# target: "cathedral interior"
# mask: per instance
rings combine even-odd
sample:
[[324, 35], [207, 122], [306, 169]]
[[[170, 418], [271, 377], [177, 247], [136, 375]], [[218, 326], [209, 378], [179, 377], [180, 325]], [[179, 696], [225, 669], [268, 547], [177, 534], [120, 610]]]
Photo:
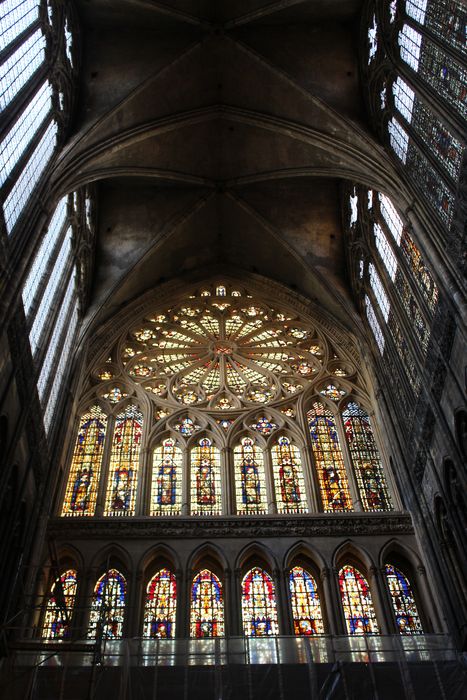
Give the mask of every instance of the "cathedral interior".
[[467, 460], [465, 242], [467, 215], [467, 5], [460, 0], [0, 0], [0, 283], [1, 287], [0, 384], [0, 696], [16, 700], [91, 699], [114, 695], [121, 700], [194, 700], [281, 699], [293, 692], [317, 699], [465, 698], [467, 674]]

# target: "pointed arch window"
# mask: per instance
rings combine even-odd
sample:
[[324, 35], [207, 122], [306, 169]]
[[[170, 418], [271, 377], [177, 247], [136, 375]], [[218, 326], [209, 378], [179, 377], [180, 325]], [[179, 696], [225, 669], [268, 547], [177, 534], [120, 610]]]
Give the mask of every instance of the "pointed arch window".
[[177, 587], [175, 575], [168, 568], [163, 568], [152, 577], [147, 586], [145, 607], [143, 636], [147, 638], [171, 638], [175, 637], [176, 629], [176, 605]]
[[154, 450], [153, 457], [153, 465], [151, 491], [150, 515], [154, 516], [161, 515], [179, 515], [181, 510], [182, 466], [182, 451], [173, 438], [167, 438]]
[[114, 569], [110, 569], [97, 580], [92, 600], [88, 631], [88, 639], [119, 639], [122, 637], [127, 587], [126, 580], [120, 572]]
[[347, 477], [334, 414], [320, 402], [315, 402], [307, 414], [308, 424], [312, 443], [312, 447], [321, 493], [324, 512], [348, 511], [353, 510]]
[[81, 516], [94, 515], [102, 461], [107, 423], [107, 416], [97, 404], [81, 417], [79, 429], [71, 465], [62, 511], [62, 516]]
[[278, 627], [275, 588], [273, 580], [267, 571], [259, 567], [253, 567], [244, 577], [242, 583], [242, 606], [243, 628], [245, 636], [254, 637], [260, 637], [278, 634]]
[[248, 437], [244, 437], [234, 449], [235, 486], [236, 498], [236, 508], [238, 514], [258, 514], [267, 512], [267, 508], [265, 478], [263, 454], [261, 449], [257, 446], [252, 438]]
[[364, 511], [384, 511], [393, 510], [382, 466], [378, 449], [375, 442], [373, 432], [368, 414], [355, 402], [350, 402], [342, 413], [345, 434]]
[[298, 447], [292, 444], [291, 440], [285, 436], [279, 436], [271, 450], [277, 507], [278, 513], [299, 513], [308, 511], [305, 489], [304, 479], [300, 453]]
[[423, 630], [414, 596], [409, 580], [401, 570], [392, 564], [385, 564], [385, 570], [386, 578], [390, 594], [398, 630], [401, 635], [412, 635], [423, 634]]
[[379, 629], [373, 605], [372, 598], [368, 583], [361, 573], [354, 567], [346, 564], [339, 572], [339, 586], [347, 631], [348, 635], [379, 634]]
[[77, 586], [77, 572], [73, 569], [68, 569], [53, 583], [47, 605], [44, 620], [42, 638], [56, 641], [69, 639], [70, 634], [70, 626], [75, 602]]
[[299, 566], [294, 566], [289, 573], [289, 585], [290, 591], [294, 630], [294, 634], [307, 636], [324, 634], [324, 626], [322, 617], [320, 600], [315, 579], [308, 571]]
[[109, 516], [135, 515], [136, 494], [139, 464], [139, 457], [143, 425], [143, 415], [134, 405], [130, 405], [116, 417], [110, 460], [109, 474], [104, 515]]
[[191, 453], [191, 515], [219, 515], [222, 511], [221, 488], [220, 459], [220, 454], [219, 449], [215, 447], [209, 438], [204, 437], [199, 440], [197, 445], [192, 448]]
[[190, 635], [195, 638], [216, 637], [224, 636], [224, 604], [222, 583], [214, 573], [207, 569], [203, 569], [194, 577], [191, 590], [190, 611]]

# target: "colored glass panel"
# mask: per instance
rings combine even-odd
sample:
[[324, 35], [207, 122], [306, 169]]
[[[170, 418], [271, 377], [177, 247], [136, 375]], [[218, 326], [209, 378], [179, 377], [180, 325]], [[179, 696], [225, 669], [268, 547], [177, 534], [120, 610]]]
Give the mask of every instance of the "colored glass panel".
[[243, 628], [245, 636], [254, 637], [261, 637], [278, 634], [278, 628], [275, 589], [274, 583], [270, 575], [264, 570], [258, 567], [254, 567], [244, 577], [242, 583], [242, 608]]
[[122, 636], [127, 586], [126, 581], [122, 574], [115, 569], [111, 569], [101, 576], [96, 583], [92, 600], [88, 631], [88, 639], [120, 639]]
[[346, 564], [339, 572], [339, 584], [344, 615], [348, 634], [352, 635], [373, 634], [379, 634], [379, 630], [373, 606], [371, 594], [367, 581], [357, 569]]
[[319, 597], [316, 582], [309, 572], [301, 567], [297, 566], [292, 568], [289, 574], [289, 583], [294, 629], [294, 634], [307, 636], [324, 634], [324, 628]]
[[401, 570], [390, 564], [385, 564], [385, 572], [397, 625], [400, 635], [411, 635], [422, 634], [423, 630], [415, 600], [409, 581]]
[[224, 636], [224, 606], [222, 585], [218, 577], [213, 573], [206, 569], [202, 569], [194, 578], [191, 590], [190, 613], [190, 633], [191, 637], [198, 638], [215, 637]]
[[177, 588], [175, 575], [166, 568], [163, 568], [152, 577], [147, 586], [144, 620], [143, 636], [147, 638], [158, 638], [162, 639], [175, 637], [176, 623], [176, 602]]
[[335, 419], [331, 411], [320, 402], [315, 402], [307, 414], [313, 452], [321, 493], [324, 512], [330, 512], [352, 510], [352, 505], [347, 477]]
[[76, 596], [77, 582], [77, 574], [76, 570], [70, 569], [63, 573], [54, 583], [51, 588], [50, 595], [47, 604], [44, 620], [42, 638], [57, 641], [69, 638], [70, 634], [70, 625]]
[[438, 297], [438, 290], [431, 274], [424, 262], [418, 248], [413, 241], [408, 232], [404, 230], [400, 242], [402, 252], [407, 262], [412, 273], [413, 277], [417, 284], [430, 309], [433, 311], [437, 305]]
[[252, 439], [248, 437], [244, 437], [234, 449], [235, 483], [236, 499], [237, 514], [257, 514], [267, 512], [265, 479], [263, 455], [262, 450], [256, 445]]
[[143, 415], [133, 404], [116, 417], [111, 454], [104, 516], [114, 516], [135, 515], [136, 493], [142, 432], [143, 428]]
[[345, 434], [353, 465], [362, 505], [365, 511], [382, 511], [391, 510], [392, 506], [382, 466], [378, 449], [375, 442], [370, 420], [366, 412], [356, 403], [352, 402], [348, 404], [342, 414]]
[[150, 515], [179, 515], [181, 511], [182, 464], [182, 450], [178, 447], [172, 438], [168, 438], [159, 446], [154, 450], [151, 492], [151, 500]]
[[368, 322], [369, 324], [381, 355], [383, 354], [384, 350], [385, 343], [385, 339], [375, 313], [374, 309], [368, 296], [366, 294], [365, 299], [365, 305]]
[[443, 51], [428, 40], [424, 40], [422, 46], [420, 57], [419, 72], [421, 76], [436, 92], [445, 102], [456, 110], [462, 116], [467, 116], [467, 69], [450, 57]]
[[191, 449], [191, 515], [218, 515], [222, 512], [221, 489], [220, 458], [220, 453], [209, 438], [202, 438], [196, 446]]
[[292, 513], [307, 512], [307, 505], [303, 472], [299, 448], [292, 444], [289, 438], [281, 435], [273, 446], [271, 451], [275, 488], [277, 509], [279, 513]]
[[267, 418], [268, 417], [262, 417], [258, 418], [256, 422], [250, 425], [250, 427], [256, 430], [264, 436], [269, 436], [276, 428], [277, 430], [278, 425]]
[[94, 515], [103, 453], [107, 421], [107, 417], [99, 406], [93, 406], [90, 411], [82, 416], [74, 450], [61, 516], [77, 516]]

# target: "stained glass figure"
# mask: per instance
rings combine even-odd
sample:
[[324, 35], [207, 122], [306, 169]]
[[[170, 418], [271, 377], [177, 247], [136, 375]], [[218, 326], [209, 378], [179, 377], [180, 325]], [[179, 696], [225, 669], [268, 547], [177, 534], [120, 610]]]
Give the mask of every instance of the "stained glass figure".
[[242, 608], [243, 628], [245, 636], [254, 637], [260, 637], [278, 634], [278, 628], [275, 589], [274, 583], [270, 575], [264, 569], [257, 567], [253, 567], [244, 577], [242, 583]]
[[250, 425], [250, 427], [256, 430], [264, 436], [270, 435], [274, 430], [278, 428], [278, 425], [264, 416], [258, 418], [256, 422]]
[[411, 635], [424, 634], [415, 600], [409, 581], [402, 571], [391, 564], [386, 564], [385, 569], [386, 577], [390, 593], [397, 626], [401, 635]]
[[250, 437], [244, 437], [234, 449], [235, 485], [237, 514], [257, 514], [267, 512], [265, 477], [263, 455], [262, 451], [254, 442]]
[[294, 634], [307, 636], [324, 634], [324, 628], [319, 597], [316, 582], [309, 572], [299, 566], [295, 566], [290, 570], [289, 577], [289, 586], [290, 590], [294, 629]]
[[135, 514], [136, 493], [142, 432], [143, 428], [143, 415], [133, 404], [116, 417], [113, 440], [110, 458], [110, 464], [104, 515], [109, 516], [122, 516]]
[[81, 516], [94, 515], [103, 453], [107, 422], [107, 416], [97, 404], [81, 417], [79, 429], [72, 460], [61, 516]]
[[174, 425], [174, 429], [179, 432], [183, 435], [188, 437], [192, 435], [196, 431], [201, 429], [201, 426], [195, 423], [192, 419], [188, 417], [183, 419], [178, 423]]
[[218, 515], [222, 512], [221, 489], [220, 460], [220, 453], [209, 438], [203, 437], [191, 451], [191, 515]]
[[177, 590], [176, 579], [173, 573], [166, 568], [163, 568], [152, 577], [147, 586], [144, 619], [143, 636], [147, 638], [158, 638], [162, 639], [175, 637], [176, 623], [176, 600]]
[[54, 582], [51, 588], [50, 595], [47, 604], [43, 627], [42, 638], [56, 641], [68, 639], [70, 635], [70, 625], [76, 596], [77, 582], [77, 572], [73, 569], [69, 569], [60, 575], [59, 579]]
[[151, 496], [150, 515], [179, 515], [181, 511], [182, 462], [182, 450], [176, 444], [175, 440], [171, 438], [167, 438], [162, 444], [155, 448], [153, 455], [153, 466], [151, 490]]
[[280, 436], [273, 446], [271, 452], [275, 486], [277, 509], [279, 513], [291, 513], [308, 512], [302, 466], [299, 448], [293, 445], [288, 437]]
[[191, 590], [190, 613], [190, 633], [191, 637], [199, 638], [224, 636], [224, 606], [222, 585], [218, 577], [213, 573], [206, 569], [202, 569], [194, 578]]
[[122, 574], [115, 569], [111, 569], [98, 579], [94, 591], [91, 608], [88, 631], [88, 639], [120, 639], [122, 636], [127, 586], [126, 581]]
[[307, 416], [311, 439], [313, 452], [321, 493], [324, 512], [346, 511], [352, 509], [352, 505], [347, 477], [334, 414], [320, 402], [314, 402], [312, 409], [308, 411]]
[[379, 630], [373, 606], [371, 594], [367, 581], [357, 569], [349, 565], [345, 565], [339, 572], [339, 585], [348, 635], [379, 634]]
[[364, 511], [380, 511], [392, 510], [391, 500], [387, 487], [378, 449], [375, 442], [370, 420], [366, 412], [356, 402], [350, 402], [342, 413], [344, 429]]

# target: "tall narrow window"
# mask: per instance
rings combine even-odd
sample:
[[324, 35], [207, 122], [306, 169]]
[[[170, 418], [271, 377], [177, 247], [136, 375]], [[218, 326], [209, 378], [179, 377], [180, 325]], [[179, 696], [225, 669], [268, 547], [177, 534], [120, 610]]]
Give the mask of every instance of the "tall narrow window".
[[260, 637], [278, 634], [278, 628], [275, 589], [274, 583], [270, 575], [264, 569], [257, 567], [253, 567], [244, 577], [242, 583], [242, 606], [243, 628], [245, 636], [254, 637]]
[[324, 634], [324, 628], [321, 610], [321, 606], [315, 579], [311, 575], [311, 574], [302, 567], [296, 566], [290, 570], [289, 577], [289, 582], [294, 629], [295, 635], [304, 635], [308, 636], [315, 635]]
[[6, 59], [0, 67], [0, 110], [4, 110], [39, 67], [44, 62], [45, 54], [46, 40], [42, 33], [42, 29], [38, 29], [20, 45], [18, 49]]
[[143, 636], [149, 638], [171, 638], [175, 637], [176, 625], [176, 601], [177, 589], [175, 576], [169, 569], [163, 568], [151, 578], [147, 586], [145, 607]]
[[191, 451], [191, 515], [218, 515], [222, 512], [221, 489], [220, 462], [220, 453], [209, 438], [203, 437]]
[[374, 609], [370, 590], [367, 581], [357, 569], [349, 565], [345, 565], [339, 572], [339, 583], [342, 603], [348, 635], [379, 634], [379, 630]]
[[194, 578], [191, 590], [190, 617], [190, 633], [191, 637], [199, 638], [224, 636], [224, 606], [222, 585], [218, 577], [213, 573], [206, 569], [202, 569]]
[[299, 448], [293, 445], [288, 437], [280, 436], [273, 446], [271, 452], [275, 486], [277, 509], [279, 513], [294, 513], [307, 512], [307, 505], [304, 480]]
[[411, 635], [422, 634], [423, 630], [415, 600], [409, 581], [402, 571], [391, 564], [386, 564], [385, 567], [386, 578], [388, 585], [398, 629], [401, 635]]
[[321, 493], [324, 512], [330, 512], [352, 510], [352, 505], [347, 477], [335, 419], [333, 413], [320, 402], [315, 402], [307, 414], [308, 424], [312, 443], [312, 447]]
[[44, 621], [42, 635], [44, 639], [52, 640], [56, 641], [68, 639], [70, 635], [70, 625], [75, 602], [77, 585], [77, 572], [73, 569], [69, 569], [60, 575], [59, 579], [54, 582], [51, 588], [50, 595], [47, 604]]
[[167, 438], [154, 450], [153, 457], [150, 515], [179, 515], [181, 511], [182, 460], [182, 451], [173, 438]]
[[370, 420], [366, 412], [356, 402], [350, 402], [342, 413], [344, 429], [353, 465], [362, 504], [365, 511], [382, 511], [391, 510], [392, 506], [382, 466], [378, 449], [375, 442]]
[[81, 417], [79, 429], [70, 470], [62, 511], [62, 516], [77, 516], [94, 515], [96, 503], [107, 423], [107, 416], [97, 404]]
[[110, 461], [105, 510], [104, 515], [114, 516], [135, 515], [137, 481], [138, 479], [139, 457], [143, 425], [143, 414], [132, 404], [123, 412], [116, 417]]
[[95, 586], [91, 607], [88, 631], [88, 639], [119, 639], [122, 637], [125, 608], [125, 601], [127, 590], [126, 580], [121, 573], [114, 569], [111, 569], [100, 577]]
[[267, 512], [265, 478], [263, 456], [262, 450], [257, 446], [252, 438], [248, 437], [244, 437], [234, 449], [235, 484], [237, 514], [256, 514]]

